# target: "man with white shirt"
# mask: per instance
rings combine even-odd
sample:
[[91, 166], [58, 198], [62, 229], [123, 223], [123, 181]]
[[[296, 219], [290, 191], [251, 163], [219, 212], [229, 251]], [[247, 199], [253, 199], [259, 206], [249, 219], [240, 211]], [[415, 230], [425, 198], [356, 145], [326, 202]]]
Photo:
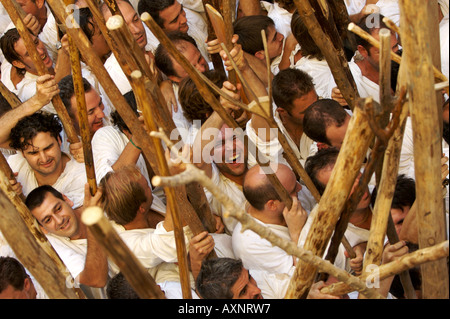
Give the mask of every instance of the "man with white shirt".
[[[77, 283], [93, 288], [102, 288], [106, 285], [109, 269], [106, 252], [96, 240], [85, 224], [81, 222], [81, 211], [72, 209], [72, 202], [65, 196], [49, 185], [44, 185], [35, 189], [28, 195], [25, 203], [28, 208], [39, 224], [44, 230], [49, 241], [62, 260]], [[84, 184], [85, 200], [83, 207], [98, 206], [98, 202], [102, 194], [100, 189], [94, 196], [90, 195], [89, 184]], [[92, 288], [91, 292], [100, 294], [93, 297], [100, 297], [102, 292]], [[113, 270], [110, 275], [114, 274]]]
[[61, 150], [61, 136], [62, 126], [55, 115], [43, 112], [37, 112], [20, 120], [11, 131], [10, 138], [10, 146], [15, 149], [18, 153], [8, 157], [8, 162], [13, 172], [17, 172], [17, 182], [21, 184], [23, 194], [26, 196], [34, 189], [42, 185], [51, 185], [60, 192], [69, 198], [73, 203], [73, 209], [80, 208], [83, 204], [84, 194], [84, 186], [87, 181], [85, 166], [83, 163], [79, 163]]
[[[163, 45], [159, 44], [157, 49], [155, 52], [155, 63], [158, 68], [169, 80], [163, 82], [167, 85], [171, 85], [168, 90], [172, 89], [176, 100], [176, 105], [172, 105], [172, 115], [174, 122], [185, 142], [187, 141], [186, 137], [191, 128], [192, 123], [185, 118], [182, 108], [179, 104], [178, 98], [179, 84], [183, 79], [189, 76], [185, 70], [176, 60]], [[209, 64], [199, 50], [194, 39], [186, 33], [176, 31], [168, 34], [168, 38], [174, 45], [197, 70], [202, 73], [209, 70]]]
[[[297, 181], [294, 172], [288, 167], [282, 164], [278, 164], [278, 166], [272, 165], [270, 167], [275, 173], [281, 184], [292, 198], [293, 202], [291, 209], [288, 209], [284, 203], [279, 197], [266, 175], [265, 169], [258, 165], [250, 168], [244, 178], [243, 191], [248, 203], [246, 206], [246, 212], [258, 223], [270, 228], [271, 231], [286, 240], [291, 241], [297, 244], [302, 229], [307, 219], [307, 213], [297, 199], [301, 186]], [[279, 247], [275, 247], [269, 242], [250, 230], [242, 231], [242, 224], [238, 223], [233, 231], [232, 240], [235, 257], [241, 259], [244, 265], [247, 269], [264, 270], [270, 273], [281, 273], [292, 274], [296, 264], [296, 258], [288, 254]]]
[[[195, 41], [203, 57], [210, 63], [206, 42], [208, 34], [207, 29], [207, 25], [203, 17], [196, 12], [185, 8], [178, 0], [141, 0], [138, 5], [138, 10], [141, 15], [145, 12], [148, 12], [165, 33], [177, 31], [189, 34]], [[158, 43], [153, 43], [154, 48], [159, 44], [159, 40]]]
[[[0, 39], [1, 49], [8, 63], [2, 63], [1, 76], [1, 80], [10, 91], [16, 94], [21, 101], [25, 101], [32, 97], [36, 92], [36, 83], [38, 76], [38, 72], [31, 57], [30, 56], [23, 40], [20, 36], [19, 32], [15, 28], [7, 31]], [[49, 73], [55, 76], [55, 80], [58, 81], [70, 71], [69, 54], [64, 50], [59, 50], [61, 59], [58, 59], [58, 65], [54, 64], [43, 42], [37, 36], [30, 35], [36, 46], [37, 51]], [[52, 104], [50, 103], [44, 107], [43, 110], [56, 114], [56, 112]]]

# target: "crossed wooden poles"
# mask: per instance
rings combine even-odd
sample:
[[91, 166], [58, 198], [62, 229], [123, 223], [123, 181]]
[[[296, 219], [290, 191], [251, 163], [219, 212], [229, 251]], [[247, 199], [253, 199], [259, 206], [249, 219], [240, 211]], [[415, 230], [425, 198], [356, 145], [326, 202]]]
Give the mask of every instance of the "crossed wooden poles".
[[[387, 134], [383, 131], [388, 123], [377, 128], [370, 113], [371, 99], [362, 100], [358, 99], [356, 90], [339, 45], [330, 46], [330, 39], [337, 39], [335, 30], [320, 27], [318, 20], [325, 18], [330, 20], [326, 1], [294, 1], [313, 37], [324, 52], [337, 84], [354, 113], [350, 122], [347, 134], [328, 186], [322, 198], [315, 196], [318, 202], [317, 213], [327, 217], [326, 224], [315, 222], [309, 234], [303, 251], [295, 247], [287, 247], [285, 243], [279, 244], [301, 259], [287, 293], [286, 298], [298, 298], [304, 296], [312, 283], [316, 269], [332, 274], [367, 296], [375, 298], [379, 297], [355, 279], [335, 269], [320, 258], [329, 239], [347, 199], [351, 187], [371, 141], [376, 136], [388, 150], [392, 148], [393, 155], [389, 157], [392, 151], [386, 152], [384, 162], [393, 163], [394, 169], [388, 172], [380, 170], [380, 187], [384, 187], [383, 178], [395, 171], [396, 161], [398, 166], [398, 151], [404, 127], [405, 109], [398, 106], [398, 115], [396, 121], [389, 124]], [[114, 0], [105, 1], [111, 10], [117, 14], [112, 21], [118, 21], [117, 25], [106, 26], [94, 0], [87, 0], [88, 4], [98, 24], [129, 79], [144, 114], [145, 123], [154, 131], [163, 128], [164, 133], [175, 127], [166, 111], [164, 100], [142, 55], [136, 47], [120, 19], [120, 13]], [[143, 153], [158, 176], [170, 179], [162, 149], [162, 145], [154, 139], [147, 139], [147, 134], [95, 54], [84, 34], [77, 29], [67, 27], [72, 49], [74, 42], [86, 62], [91, 68], [124, 120], [143, 149]], [[183, 218], [191, 228], [194, 234], [204, 230], [203, 221], [211, 219], [208, 210], [202, 221], [187, 201], [187, 195], [184, 189], [175, 195], [170, 187], [165, 187], [168, 203], [176, 217], [179, 213], [178, 208], [182, 210], [179, 218]], [[236, 127], [235, 122], [212, 95], [210, 89], [216, 90], [192, 66], [188, 65], [183, 58], [179, 59], [209, 103], [230, 127]], [[147, 298], [162, 298], [161, 292], [142, 270], [136, 271], [144, 277], [132, 276], [129, 271], [123, 271], [128, 275], [127, 279], [141, 296]], [[184, 298], [190, 298], [190, 291], [187, 282], [186, 252], [184, 251], [180, 223], [176, 222], [175, 231], [180, 264], [180, 277], [182, 284]], [[315, 190], [297, 159], [289, 155], [292, 150], [280, 134], [281, 143], [295, 171], [305, 182], [314, 195]], [[262, 115], [268, 122], [274, 120], [265, 112], [270, 104], [270, 93], [267, 100], [254, 96], [254, 104], [244, 105], [244, 109]], [[374, 246], [373, 254], [368, 255], [367, 260], [376, 261], [380, 257], [379, 237], [390, 218], [382, 217], [381, 226], [374, 226], [377, 235], [370, 236]], [[53, 102], [72, 143], [78, 141], [65, 110], [56, 97]], [[58, 21], [65, 21], [69, 16], [60, 0], [49, 0], [48, 2]], [[142, 19], [163, 44], [170, 48], [171, 44], [166, 42], [165, 35], [149, 16], [143, 15]], [[10, 14], [25, 42], [28, 34], [20, 17], [20, 10], [15, 6]], [[441, 253], [420, 262], [439, 259], [448, 254], [448, 241], [429, 249]], [[289, 199], [274, 177], [269, 178], [289, 208]], [[389, 196], [381, 194], [383, 204], [377, 199], [374, 214], [381, 205], [384, 212], [390, 204]], [[121, 241], [111, 241], [105, 247], [111, 256], [117, 256], [117, 251], [110, 246], [123, 247]], [[206, 181], [190, 180], [190, 186], [194, 181], [198, 190], [200, 184], [210, 189], [216, 197], [221, 197]], [[89, 148], [90, 140], [82, 135], [85, 158], [89, 158]], [[78, 99], [84, 93], [76, 90], [79, 111], [83, 112], [83, 98]], [[77, 62], [75, 54], [72, 61], [73, 76], [79, 78], [77, 74]], [[381, 100], [392, 106], [394, 99], [383, 93]], [[229, 210], [230, 215], [239, 212], [238, 208], [224, 204]], [[412, 14], [408, 5], [401, 3], [405, 15]], [[35, 57], [40, 75], [47, 72]], [[132, 55], [120, 54], [124, 49], [132, 47]], [[237, 75], [244, 86], [249, 86], [235, 68]], [[101, 222], [93, 218], [89, 219], [92, 227]], [[430, 77], [433, 84], [434, 77], [443, 80], [435, 71]], [[147, 292], [145, 288], [139, 286], [139, 281], [148, 283]], [[94, 182], [90, 191], [95, 193], [95, 176], [90, 175]], [[320, 8], [320, 12], [313, 16], [312, 3], [315, 9]], [[2, 203], [7, 207], [10, 203], [2, 196]], [[395, 271], [401, 272], [408, 268], [403, 265]], [[15, 5], [15, 0], [7, 0], [5, 7], [10, 3]], [[32, 57], [35, 50], [27, 47]], [[252, 229], [258, 233], [264, 233], [264, 230]], [[245, 215], [237, 218], [245, 222]], [[228, 48], [223, 44], [223, 49], [228, 53]], [[384, 87], [380, 84], [381, 91], [385, 92]], [[177, 205], [177, 203], [187, 203], [188, 205]], [[124, 269], [130, 265], [122, 265]], [[2, 227], [2, 232], [8, 227]]]

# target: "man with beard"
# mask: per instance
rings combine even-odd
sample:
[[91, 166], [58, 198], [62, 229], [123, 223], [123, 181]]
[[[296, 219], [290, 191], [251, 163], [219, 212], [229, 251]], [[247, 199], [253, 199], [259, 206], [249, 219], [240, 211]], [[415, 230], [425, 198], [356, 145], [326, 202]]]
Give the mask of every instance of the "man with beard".
[[37, 112], [20, 120], [11, 131], [10, 138], [10, 146], [17, 151], [17, 154], [9, 156], [8, 162], [13, 172], [17, 173], [18, 188], [22, 187], [22, 192], [26, 196], [34, 189], [42, 185], [50, 185], [60, 192], [68, 197], [73, 203], [72, 207], [75, 209], [83, 206], [84, 190], [84, 186], [87, 181], [85, 167], [83, 163], [79, 163], [61, 150], [61, 135], [62, 127], [57, 116], [43, 112]]

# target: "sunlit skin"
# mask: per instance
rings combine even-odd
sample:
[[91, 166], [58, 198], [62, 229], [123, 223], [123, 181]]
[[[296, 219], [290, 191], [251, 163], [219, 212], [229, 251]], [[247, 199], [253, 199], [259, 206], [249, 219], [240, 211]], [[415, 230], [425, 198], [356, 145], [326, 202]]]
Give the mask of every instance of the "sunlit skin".
[[[37, 75], [38, 73], [32, 58], [29, 54], [24, 42], [21, 37], [14, 45], [14, 49], [20, 57], [20, 60], [13, 61], [12, 65], [18, 68], [23, 69], [32, 74]], [[53, 62], [48, 53], [43, 43], [39, 38], [34, 36], [30, 34], [35, 45], [37, 51], [45, 66], [49, 71], [54, 72], [53, 67]]]
[[[99, 94], [93, 88], [85, 93], [86, 105], [88, 125], [91, 136], [99, 129], [104, 126], [103, 120], [105, 116], [104, 112], [104, 106], [101, 98]], [[78, 133], [80, 132], [80, 121], [77, 108], [76, 96], [75, 95], [70, 98], [72, 109], [72, 114], [76, 114], [73, 122], [74, 126]]]
[[43, 229], [47, 232], [58, 236], [70, 238], [72, 240], [80, 239], [85, 237], [83, 230], [80, 226], [78, 219], [74, 211], [71, 207], [73, 203], [68, 199], [63, 200], [54, 196], [53, 194], [47, 193], [43, 202], [39, 207], [35, 207], [31, 212]]
[[34, 285], [31, 280], [30, 278], [25, 278], [23, 290], [19, 290], [15, 289], [12, 285], [9, 285], [0, 292], [0, 299], [36, 299], [37, 294]]
[[52, 136], [49, 132], [40, 132], [30, 141], [30, 145], [21, 151], [23, 155], [34, 172], [39, 185], [47, 184], [52, 185], [56, 182], [57, 179], [63, 171], [65, 167], [65, 163], [70, 159], [61, 152], [61, 141]]
[[223, 125], [219, 134], [215, 142], [214, 147], [211, 152], [215, 163], [221, 173], [226, 177], [236, 182], [240, 185], [242, 185], [244, 175], [247, 170], [247, 150], [243, 140], [236, 135], [231, 128], [226, 125]]
[[350, 119], [350, 115], [347, 115], [344, 123], [339, 127], [334, 123], [326, 127], [326, 135], [330, 145], [339, 149], [340, 149], [344, 140]]
[[272, 60], [282, 54], [283, 46], [284, 36], [276, 30], [275, 26], [269, 26], [267, 29], [267, 43], [268, 53], [270, 60]]
[[232, 299], [263, 299], [261, 294], [261, 290], [257, 286], [256, 281], [250, 276], [247, 269], [243, 268], [241, 274], [232, 287], [230, 291], [234, 294]]
[[[181, 43], [177, 43], [176, 47], [183, 55], [199, 72], [203, 73], [209, 69], [208, 64], [205, 59], [200, 52], [192, 43], [185, 41]], [[189, 76], [189, 75], [186, 71], [176, 60], [171, 57], [173, 64], [173, 68], [175, 72], [179, 76], [169, 76], [169, 79], [175, 82], [181, 82], [181, 80]]]
[[159, 13], [160, 18], [164, 21], [162, 29], [167, 33], [175, 31], [179, 31], [184, 33], [188, 33], [189, 27], [187, 23], [186, 14], [184, 10], [182, 5], [176, 0], [173, 5], [166, 8]]

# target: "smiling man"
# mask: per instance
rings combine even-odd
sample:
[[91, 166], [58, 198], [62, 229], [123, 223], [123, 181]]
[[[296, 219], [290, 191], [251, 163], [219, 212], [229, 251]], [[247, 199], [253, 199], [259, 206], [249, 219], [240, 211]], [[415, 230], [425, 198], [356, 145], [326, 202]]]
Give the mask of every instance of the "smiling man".
[[[99, 245], [85, 224], [81, 222], [81, 211], [72, 209], [72, 201], [49, 185], [43, 185], [33, 190], [27, 197], [25, 203], [28, 208], [39, 224], [45, 233], [49, 241], [60, 257], [77, 283], [96, 288], [102, 288], [106, 285], [108, 274], [108, 264], [106, 254], [102, 247]], [[90, 196], [89, 184], [85, 184], [84, 190], [85, 194], [85, 201], [83, 207], [98, 206], [98, 202], [102, 194], [100, 188], [95, 196]], [[93, 293], [95, 297], [100, 298], [102, 293], [96, 289], [92, 289], [87, 291]]]
[[84, 163], [79, 163], [61, 151], [61, 136], [62, 126], [55, 115], [42, 112], [37, 112], [30, 116], [21, 119], [11, 131], [10, 138], [10, 146], [17, 150], [17, 154], [13, 155], [8, 158], [8, 162], [12, 170], [17, 173], [17, 182], [21, 185], [23, 194], [26, 196], [34, 189], [42, 185], [51, 185], [60, 192], [66, 195], [73, 203], [73, 208], [77, 208], [83, 206], [84, 190], [84, 186], [87, 181]]
[[[85, 78], [83, 78], [83, 86], [85, 94], [87, 117], [89, 129], [92, 137], [98, 129], [104, 126], [105, 113], [103, 112], [105, 108], [101, 97], [97, 92]], [[74, 85], [72, 75], [69, 75], [65, 77], [58, 83], [60, 90], [59, 94], [63, 102], [66, 107], [75, 129], [78, 135], [81, 135], [80, 130], [80, 125], [76, 97], [74, 90]]]
[[[36, 83], [38, 76], [38, 72], [21, 36], [15, 28], [7, 31], [0, 40], [1, 49], [7, 62], [2, 63], [1, 74], [1, 80], [10, 91], [17, 95], [21, 101], [26, 101], [36, 94]], [[49, 73], [55, 76], [55, 80], [58, 81], [65, 75], [68, 70], [70, 71], [69, 55], [63, 50], [59, 50], [59, 54], [60, 58], [57, 65], [54, 64], [43, 42], [38, 37], [31, 35], [37, 51]], [[44, 107], [43, 110], [56, 114], [56, 112], [51, 102]]]

